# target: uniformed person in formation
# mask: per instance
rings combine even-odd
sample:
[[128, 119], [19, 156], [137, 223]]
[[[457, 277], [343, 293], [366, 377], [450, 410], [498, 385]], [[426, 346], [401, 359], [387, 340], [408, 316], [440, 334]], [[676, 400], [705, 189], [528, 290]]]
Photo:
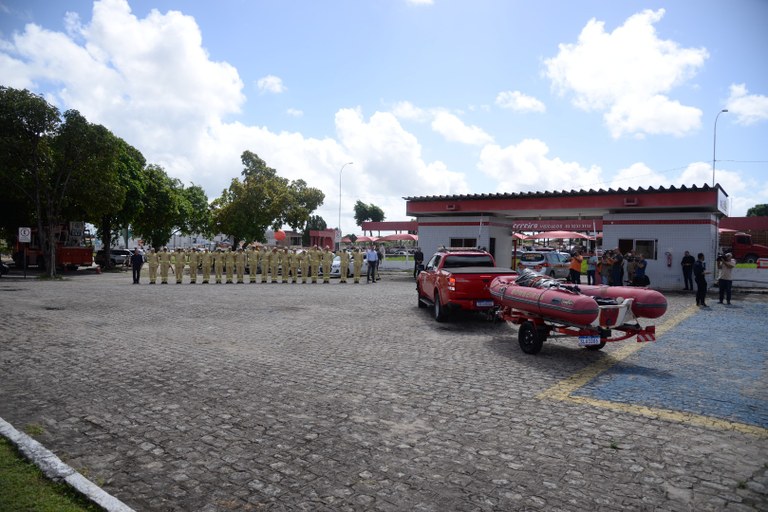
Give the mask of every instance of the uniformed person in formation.
[[164, 247], [162, 251], [159, 255], [160, 268], [161, 280], [161, 284], [168, 284], [168, 280], [169, 268], [171, 264], [171, 256], [166, 247]]
[[188, 253], [188, 261], [190, 277], [190, 284], [196, 284], [198, 270], [199, 256], [197, 249], [191, 248]]
[[185, 255], [182, 248], [178, 248], [173, 254], [173, 264], [176, 281], [176, 284], [181, 284], [183, 279], [183, 271], [185, 267]]
[[316, 245], [310, 249], [309, 254], [309, 263], [311, 275], [311, 280], [312, 284], [316, 284], [317, 282], [318, 273], [321, 260], [321, 252]]
[[226, 284], [232, 284], [234, 280], [235, 264], [235, 254], [230, 247], [224, 254], [225, 258]]
[[290, 270], [289, 254], [287, 248], [283, 248], [280, 252], [280, 264], [281, 282], [286, 284], [289, 280], [289, 277], [288, 277]]
[[270, 273], [271, 283], [278, 283], [278, 273], [280, 262], [280, 255], [276, 246], [271, 250], [270, 259]]
[[340, 248], [336, 255], [340, 257], [340, 283], [347, 284], [347, 276], [349, 265], [349, 255], [348, 251]]
[[216, 283], [217, 284], [222, 284], [222, 277], [224, 262], [224, 254], [220, 248], [213, 253], [214, 266]]
[[149, 284], [156, 284], [157, 276], [157, 270], [159, 263], [159, 259], [158, 255], [154, 249], [150, 248], [147, 258], [149, 270]]
[[261, 246], [259, 258], [261, 270], [261, 282], [266, 284], [270, 263], [270, 252], [266, 246]]
[[253, 284], [256, 283], [256, 278], [259, 259], [259, 253], [257, 247], [251, 246], [247, 252], [247, 258], [249, 278], [249, 283]]
[[297, 274], [299, 263], [298, 256], [295, 251], [292, 249], [288, 251], [288, 258], [291, 276], [291, 281], [293, 284], [297, 283]]
[[323, 277], [323, 283], [325, 284], [330, 283], [330, 277], [334, 253], [330, 250], [329, 246], [325, 246], [322, 255]]
[[363, 264], [364, 259], [363, 254], [360, 249], [356, 247], [353, 254], [353, 269], [354, 283], [359, 285], [360, 279], [361, 271]]
[[241, 246], [237, 251], [235, 255], [235, 262], [237, 274], [237, 284], [244, 284], [244, 277], [246, 261], [246, 256], [244, 251]]
[[202, 267], [203, 279], [203, 284], [208, 284], [210, 279], [210, 275], [212, 259], [212, 256], [207, 247], [204, 251], [200, 256], [201, 263]]
[[296, 255], [298, 266], [301, 270], [302, 277], [301, 278], [303, 284], [306, 284], [308, 281], [309, 265], [308, 254], [306, 250], [300, 250]]

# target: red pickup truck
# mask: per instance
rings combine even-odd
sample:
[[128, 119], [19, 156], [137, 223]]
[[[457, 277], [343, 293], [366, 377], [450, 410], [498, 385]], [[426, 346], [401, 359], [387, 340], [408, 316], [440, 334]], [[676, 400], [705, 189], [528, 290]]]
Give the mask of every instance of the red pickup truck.
[[435, 319], [439, 322], [447, 320], [451, 310], [461, 309], [471, 311], [489, 310], [495, 306], [489, 290], [489, 285], [495, 277], [503, 275], [515, 275], [517, 272], [510, 268], [496, 267], [493, 256], [486, 251], [463, 248], [459, 249], [442, 249], [435, 253], [417, 277], [418, 306], [422, 308], [433, 306]]

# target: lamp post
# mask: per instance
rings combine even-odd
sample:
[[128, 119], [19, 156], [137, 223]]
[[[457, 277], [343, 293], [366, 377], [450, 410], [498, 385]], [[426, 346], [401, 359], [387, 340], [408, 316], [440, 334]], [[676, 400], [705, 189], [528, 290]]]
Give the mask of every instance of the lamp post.
[[342, 172], [344, 168], [348, 165], [352, 165], [354, 162], [348, 162], [341, 166], [339, 173], [339, 214], [338, 219], [339, 239], [339, 243], [338, 248], [340, 249], [341, 240], [343, 236], [343, 233], [341, 227], [341, 212], [342, 182]]
[[729, 112], [727, 109], [723, 109], [717, 114], [714, 126], [713, 151], [712, 172], [712, 186], [715, 187], [715, 173], [716, 151], [716, 146], [717, 126], [717, 122], [719, 118], [720, 114]]

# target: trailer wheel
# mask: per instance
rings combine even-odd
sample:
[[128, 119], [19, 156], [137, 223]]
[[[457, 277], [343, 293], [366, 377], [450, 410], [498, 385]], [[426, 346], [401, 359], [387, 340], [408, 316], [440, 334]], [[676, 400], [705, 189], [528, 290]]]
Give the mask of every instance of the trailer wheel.
[[441, 303], [440, 299], [439, 292], [435, 291], [434, 300], [434, 314], [436, 322], [442, 322], [446, 321], [447, 317], [447, 313]]
[[605, 347], [606, 343], [605, 341], [601, 341], [601, 343], [597, 345], [589, 345], [585, 347], [587, 349], [593, 351], [598, 351]]
[[539, 353], [542, 348], [544, 340], [536, 326], [531, 321], [526, 321], [521, 324], [518, 333], [518, 338], [520, 347], [524, 353], [533, 355]]

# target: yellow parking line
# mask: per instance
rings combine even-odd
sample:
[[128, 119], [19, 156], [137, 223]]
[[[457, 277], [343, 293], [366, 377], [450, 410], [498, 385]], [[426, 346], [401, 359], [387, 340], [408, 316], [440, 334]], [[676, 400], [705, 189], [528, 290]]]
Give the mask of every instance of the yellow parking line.
[[[675, 422], [685, 423], [710, 428], [724, 430], [731, 430], [763, 437], [768, 437], [768, 429], [756, 426], [709, 417], [695, 414], [621, 403], [584, 397], [571, 396], [573, 392], [582, 387], [599, 375], [641, 349], [647, 343], [633, 343], [626, 345], [602, 359], [554, 385], [537, 395], [537, 399], [544, 399], [573, 402], [628, 413]], [[691, 306], [656, 328], [656, 336], [659, 337], [699, 311], [697, 306]]]

